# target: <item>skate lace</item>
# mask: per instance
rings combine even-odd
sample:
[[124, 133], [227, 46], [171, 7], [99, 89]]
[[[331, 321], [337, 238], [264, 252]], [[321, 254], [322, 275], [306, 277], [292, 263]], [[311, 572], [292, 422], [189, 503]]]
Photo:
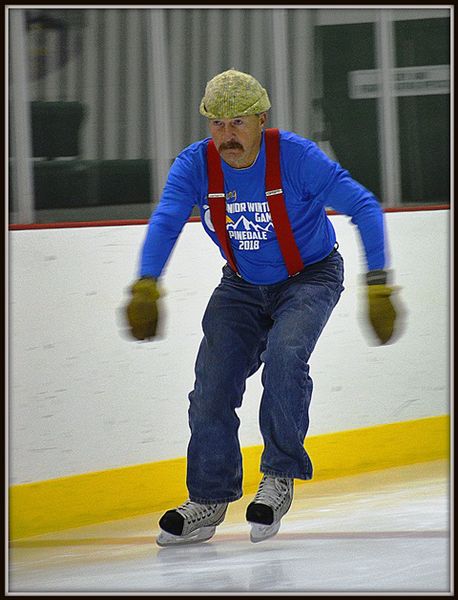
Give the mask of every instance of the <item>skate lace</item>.
[[281, 478], [264, 475], [258, 490], [253, 502], [265, 504], [272, 506], [277, 509], [289, 498], [290, 490], [290, 480], [287, 478]]
[[205, 505], [188, 500], [185, 502], [176, 509], [188, 522], [195, 523], [214, 515], [219, 505], [217, 503], [213, 504]]

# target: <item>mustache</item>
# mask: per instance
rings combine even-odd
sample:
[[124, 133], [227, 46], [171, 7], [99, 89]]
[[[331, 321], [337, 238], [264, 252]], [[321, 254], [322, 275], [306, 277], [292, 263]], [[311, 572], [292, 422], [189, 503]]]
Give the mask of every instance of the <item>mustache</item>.
[[243, 150], [243, 146], [238, 142], [233, 140], [234, 141], [230, 141], [222, 143], [219, 148], [219, 151], [221, 151], [233, 149], [238, 149]]

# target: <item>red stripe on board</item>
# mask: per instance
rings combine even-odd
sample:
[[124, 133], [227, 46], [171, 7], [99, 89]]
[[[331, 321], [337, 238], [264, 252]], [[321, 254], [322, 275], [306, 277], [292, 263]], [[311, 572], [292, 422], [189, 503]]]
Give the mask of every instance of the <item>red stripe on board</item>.
[[[383, 213], [408, 212], [426, 211], [443, 210], [449, 210], [450, 206], [448, 203], [443, 205], [423, 205], [413, 206], [393, 207], [389, 207], [383, 208]], [[338, 215], [343, 214], [333, 210], [326, 210], [327, 215]]]
[[27, 224], [9, 224], [9, 230], [45, 229], [70, 228], [100, 227], [113, 226], [138, 225], [143, 225], [148, 223], [148, 219], [132, 219], [130, 220], [114, 220], [98, 221], [66, 222], [41, 223]]
[[[131, 219], [129, 220], [117, 220], [95, 221], [69, 222], [38, 223], [28, 224], [9, 224], [8, 228], [10, 231], [19, 230], [46, 229], [71, 228], [101, 227], [114, 226], [146, 225], [150, 219]], [[435, 210], [450, 210], [450, 204], [444, 205], [432, 205], [405, 207], [400, 207], [384, 208], [383, 211], [387, 213], [400, 212], [428, 211]], [[188, 218], [188, 222], [199, 222], [202, 220], [198, 215]], [[327, 210], [326, 213], [331, 216], [341, 214], [331, 210]]]
[[410, 207], [390, 207], [384, 208], [384, 212], [388, 213], [397, 212], [408, 212], [419, 211], [442, 210], [449, 210], [451, 205], [447, 204], [447, 205], [416, 206]]

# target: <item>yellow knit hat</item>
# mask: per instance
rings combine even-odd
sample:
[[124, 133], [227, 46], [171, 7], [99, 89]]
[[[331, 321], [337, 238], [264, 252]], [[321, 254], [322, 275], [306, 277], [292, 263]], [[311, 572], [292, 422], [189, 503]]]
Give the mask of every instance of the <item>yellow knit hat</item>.
[[226, 118], [230, 119], [239, 116], [258, 114], [267, 111], [271, 106], [267, 92], [253, 76], [236, 70], [232, 68], [217, 75], [208, 82], [200, 106], [200, 113], [204, 116], [211, 119]]

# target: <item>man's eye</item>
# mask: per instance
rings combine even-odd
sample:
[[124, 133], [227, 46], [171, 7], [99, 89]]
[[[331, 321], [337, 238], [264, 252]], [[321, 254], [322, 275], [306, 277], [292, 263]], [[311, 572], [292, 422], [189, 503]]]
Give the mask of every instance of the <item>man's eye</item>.
[[243, 125], [243, 121], [241, 119], [237, 119], [233, 121], [234, 125], [238, 126]]

